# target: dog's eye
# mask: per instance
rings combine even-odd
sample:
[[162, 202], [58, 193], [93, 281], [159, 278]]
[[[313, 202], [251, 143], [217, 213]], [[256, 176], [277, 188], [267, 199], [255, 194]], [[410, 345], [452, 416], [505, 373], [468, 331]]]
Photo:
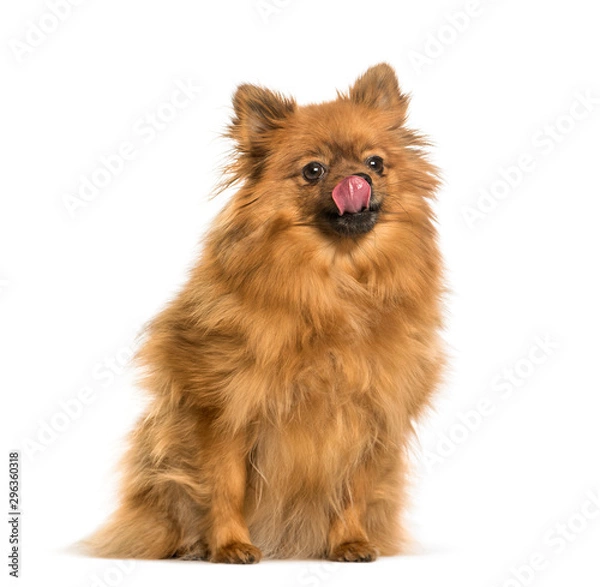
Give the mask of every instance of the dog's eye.
[[325, 166], [318, 162], [314, 161], [309, 163], [303, 168], [302, 173], [303, 177], [308, 181], [314, 182], [322, 178], [326, 171]]
[[383, 159], [379, 156], [374, 155], [368, 158], [365, 163], [371, 170], [379, 174], [383, 172], [384, 168], [384, 164]]

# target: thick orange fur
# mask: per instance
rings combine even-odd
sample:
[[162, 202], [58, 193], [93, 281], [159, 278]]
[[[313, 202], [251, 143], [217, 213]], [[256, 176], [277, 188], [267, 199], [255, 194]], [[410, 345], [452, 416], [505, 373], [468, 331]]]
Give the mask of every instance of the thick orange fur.
[[[229, 133], [237, 151], [229, 170], [230, 182], [242, 185], [220, 214], [206, 238], [202, 254], [181, 294], [151, 323], [138, 359], [145, 370], [144, 386], [152, 395], [151, 407], [132, 435], [132, 446], [125, 460], [122, 502], [110, 522], [87, 542], [93, 554], [105, 557], [209, 559], [218, 562], [256, 562], [262, 557], [315, 557], [359, 561], [399, 552], [405, 542], [400, 517], [403, 507], [407, 449], [414, 419], [419, 416], [438, 382], [443, 363], [438, 334], [441, 323], [441, 264], [429, 202], [437, 187], [436, 171], [423, 157], [424, 140], [404, 126], [408, 99], [399, 91], [394, 71], [384, 63], [368, 70], [349, 91], [331, 102], [300, 107], [292, 100], [256, 86], [242, 85], [234, 97], [235, 114]], [[383, 158], [386, 172], [373, 178], [373, 192], [383, 201], [377, 224], [366, 234], [347, 236], [328, 231], [315, 215], [338, 181], [365, 168], [365, 157], [375, 154]], [[329, 175], [317, 186], [308, 184], [301, 174], [303, 165], [314, 160], [326, 163]]]

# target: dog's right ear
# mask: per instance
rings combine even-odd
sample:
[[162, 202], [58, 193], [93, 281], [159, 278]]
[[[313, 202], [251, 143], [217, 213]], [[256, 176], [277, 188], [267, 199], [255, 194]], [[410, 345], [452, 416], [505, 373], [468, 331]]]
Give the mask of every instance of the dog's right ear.
[[408, 97], [400, 91], [397, 77], [395, 72], [389, 64], [385, 63], [381, 63], [368, 69], [355, 83], [350, 89], [349, 95], [351, 100], [356, 103], [365, 105], [382, 110], [396, 109], [398, 108], [406, 110], [408, 102]]
[[233, 98], [234, 117], [230, 126], [229, 135], [236, 143], [239, 154], [260, 157], [267, 153], [272, 131], [280, 128], [285, 121], [296, 109], [296, 102], [279, 94], [258, 86], [245, 84], [238, 87]]

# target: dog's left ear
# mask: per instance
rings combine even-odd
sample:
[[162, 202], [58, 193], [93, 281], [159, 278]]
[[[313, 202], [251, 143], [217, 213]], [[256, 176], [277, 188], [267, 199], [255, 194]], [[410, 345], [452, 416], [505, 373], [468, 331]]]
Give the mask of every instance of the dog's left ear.
[[360, 77], [350, 89], [349, 96], [352, 101], [356, 103], [383, 110], [395, 110], [404, 116], [408, 106], [408, 96], [401, 92], [396, 75], [392, 67], [386, 63], [381, 63], [370, 68]]
[[243, 154], [254, 156], [263, 156], [268, 149], [271, 133], [282, 125], [288, 117], [294, 112], [296, 105], [294, 101], [279, 94], [265, 88], [249, 84], [239, 86], [233, 97], [234, 116], [230, 128], [230, 135], [236, 143], [239, 151]]

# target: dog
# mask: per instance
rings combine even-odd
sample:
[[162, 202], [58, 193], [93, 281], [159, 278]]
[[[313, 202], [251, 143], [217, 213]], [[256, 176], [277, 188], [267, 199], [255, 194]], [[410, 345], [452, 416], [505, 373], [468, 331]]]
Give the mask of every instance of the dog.
[[401, 517], [406, 505], [407, 453], [415, 422], [429, 405], [443, 373], [445, 358], [441, 342], [443, 281], [442, 263], [431, 204], [439, 184], [437, 169], [426, 158], [426, 139], [406, 126], [408, 101], [391, 66], [381, 63], [369, 69], [333, 101], [299, 106], [293, 99], [256, 85], [240, 85], [233, 98], [234, 114], [227, 135], [235, 147], [223, 184], [238, 187], [207, 233], [199, 259], [178, 296], [150, 323], [137, 358], [152, 403], [134, 431], [124, 463], [121, 501], [111, 520], [85, 543], [93, 555], [114, 558], [175, 558], [230, 563], [254, 563], [267, 558], [315, 558], [359, 562], [403, 552], [407, 539]]

